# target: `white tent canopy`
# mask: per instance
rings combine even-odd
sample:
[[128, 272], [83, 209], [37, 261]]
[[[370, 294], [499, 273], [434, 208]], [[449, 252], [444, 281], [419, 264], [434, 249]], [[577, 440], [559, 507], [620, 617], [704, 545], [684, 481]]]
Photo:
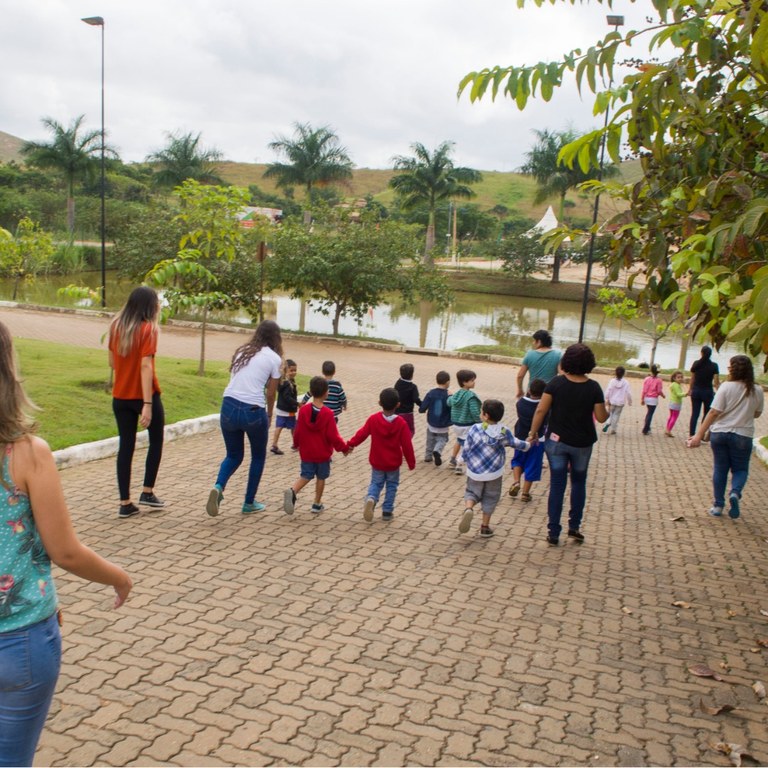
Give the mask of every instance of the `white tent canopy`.
[[548, 207], [541, 220], [530, 230], [525, 234], [532, 235], [537, 229], [539, 234], [549, 231], [559, 226], [559, 222], [555, 214], [551, 205]]

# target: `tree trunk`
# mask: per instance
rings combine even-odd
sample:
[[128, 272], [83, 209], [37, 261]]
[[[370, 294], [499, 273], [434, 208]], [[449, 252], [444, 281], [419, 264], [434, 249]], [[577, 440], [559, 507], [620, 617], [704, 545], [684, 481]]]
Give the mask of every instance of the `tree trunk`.
[[655, 357], [659, 339], [653, 336], [652, 341], [650, 359], [649, 366], [653, 366], [655, 362]]
[[423, 262], [426, 264], [431, 264], [432, 254], [435, 244], [435, 214], [434, 210], [430, 210], [429, 215], [426, 233], [425, 249], [424, 253]]
[[205, 338], [207, 322], [208, 307], [206, 305], [203, 310], [203, 316], [201, 326], [201, 334], [200, 357], [197, 375], [201, 376], [205, 376]]
[[559, 283], [560, 279], [561, 253], [560, 248], [558, 248], [553, 255], [553, 259], [552, 274], [551, 283]]
[[75, 220], [75, 202], [74, 197], [68, 196], [66, 201], [67, 209], [67, 224], [70, 237], [74, 236]]
[[337, 304], [332, 322], [333, 332], [334, 337], [339, 335], [339, 323], [342, 311], [342, 307]]

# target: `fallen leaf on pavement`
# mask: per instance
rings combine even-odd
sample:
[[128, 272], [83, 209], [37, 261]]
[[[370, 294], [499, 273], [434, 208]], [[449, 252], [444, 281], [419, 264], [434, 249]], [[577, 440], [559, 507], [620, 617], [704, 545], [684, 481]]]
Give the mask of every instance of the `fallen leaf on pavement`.
[[726, 712], [730, 712], [736, 709], [733, 705], [725, 704], [718, 706], [710, 706], [705, 704], [703, 700], [700, 700], [699, 705], [700, 710], [706, 714], [711, 715], [717, 715]]
[[684, 601], [676, 601], [672, 603], [673, 606], [687, 609], [691, 608], [691, 604], [688, 603]]
[[633, 610], [625, 606], [623, 608], [622, 606], [622, 611], [626, 614], [630, 615], [633, 614]]
[[753, 690], [759, 699], [765, 699], [766, 695], [766, 689], [764, 684], [760, 681], [756, 681], [752, 686]]
[[768, 638], [757, 638], [756, 641], [757, 645], [763, 647], [768, 647]]
[[719, 681], [723, 681], [723, 678], [710, 668], [703, 664], [696, 664], [688, 667], [688, 671], [695, 676], [712, 678]]
[[719, 667], [724, 670], [726, 671], [730, 671], [731, 668], [730, 667], [726, 662], [720, 662]]
[[731, 618], [735, 617], [737, 615], [735, 611], [729, 610], [727, 612], [728, 617]]
[[672, 522], [676, 522], [685, 520], [685, 518], [683, 515], [679, 515], [668, 519]]
[[761, 609], [760, 612], [761, 615], [768, 617], [768, 611], [766, 610]]
[[713, 749], [729, 757], [733, 765], [738, 767], [742, 765], [742, 760], [746, 758], [753, 762], [757, 762], [755, 758], [749, 754], [743, 751], [744, 747], [740, 744], [720, 742], [716, 744], [711, 745]]

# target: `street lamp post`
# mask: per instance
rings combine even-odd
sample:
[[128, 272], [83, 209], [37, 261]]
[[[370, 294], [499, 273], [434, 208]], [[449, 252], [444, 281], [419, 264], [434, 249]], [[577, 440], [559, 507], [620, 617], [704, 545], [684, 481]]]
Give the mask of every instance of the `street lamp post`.
[[104, 18], [100, 16], [82, 18], [82, 21], [89, 25], [101, 27], [101, 164], [100, 198], [101, 206], [101, 307], [106, 308], [106, 250], [105, 227], [105, 52], [104, 35], [105, 25]]
[[[594, 200], [592, 223], [587, 260], [587, 267], [582, 304], [578, 341], [583, 343], [588, 302], [596, 236], [595, 230], [598, 217], [600, 195], [598, 191]], [[607, 105], [605, 114], [604, 127], [601, 143], [599, 162], [598, 181], [602, 180], [604, 165], [604, 158], [606, 143], [606, 134], [609, 117], [609, 105]], [[624, 23], [624, 17], [617, 15], [607, 15], [607, 23], [617, 31]], [[609, 84], [609, 91], [613, 82], [612, 77]]]

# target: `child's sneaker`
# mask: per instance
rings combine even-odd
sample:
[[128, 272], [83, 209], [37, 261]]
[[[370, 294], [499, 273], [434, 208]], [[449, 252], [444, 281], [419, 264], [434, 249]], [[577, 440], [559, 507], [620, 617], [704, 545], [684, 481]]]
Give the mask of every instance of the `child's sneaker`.
[[723, 511], [723, 507], [713, 506], [708, 511], [709, 514], [714, 517], [718, 517], [722, 516]]
[[131, 503], [127, 505], [120, 505], [118, 517], [122, 519], [126, 519], [139, 514], [139, 508], [135, 504]]
[[434, 460], [435, 465], [439, 467], [442, 463], [442, 458], [439, 452], [435, 450], [432, 455]]
[[433, 458], [431, 455], [424, 457], [424, 463], [431, 463], [433, 462]]
[[284, 452], [277, 447], [279, 446], [274, 445], [270, 447], [270, 452], [275, 455], [284, 455]]
[[456, 458], [452, 456], [449, 461], [449, 465], [451, 468], [455, 468], [457, 466], [457, 462]]
[[518, 495], [521, 489], [521, 486], [519, 482], [514, 482], [509, 491], [509, 496], [514, 498]]
[[209, 497], [206, 506], [206, 511], [209, 516], [214, 517], [218, 515], [220, 503], [223, 498], [223, 493], [221, 488], [217, 483], [209, 493]]
[[482, 525], [480, 529], [480, 533], [479, 534], [481, 537], [488, 538], [492, 537], [494, 535], [494, 531], [488, 526]]
[[241, 509], [241, 513], [244, 515], [248, 515], [253, 513], [262, 511], [266, 509], [266, 504], [256, 501], [252, 503], [244, 503]]
[[731, 492], [729, 496], [729, 508], [728, 513], [730, 518], [737, 519], [740, 515], [740, 498], [737, 492]]
[[296, 499], [297, 499], [296, 494], [291, 487], [284, 492], [284, 512], [290, 515], [294, 513]]
[[317, 514], [321, 512], [325, 509], [324, 505], [320, 503], [313, 503], [311, 508], [311, 512]]
[[386, 522], [392, 521], [394, 517], [394, 513], [392, 512], [383, 512], [382, 515], [382, 519], [385, 523]]
[[455, 475], [461, 475], [465, 472], [463, 472], [463, 468], [460, 464], [456, 464], [453, 470]]
[[473, 510], [470, 508], [466, 508], [464, 512], [458, 527], [459, 532], [463, 534], [468, 532], [470, 528], [473, 517]]
[[363, 511], [363, 516], [365, 521], [370, 523], [373, 519], [373, 516], [375, 504], [375, 500], [369, 496], [365, 501]]

